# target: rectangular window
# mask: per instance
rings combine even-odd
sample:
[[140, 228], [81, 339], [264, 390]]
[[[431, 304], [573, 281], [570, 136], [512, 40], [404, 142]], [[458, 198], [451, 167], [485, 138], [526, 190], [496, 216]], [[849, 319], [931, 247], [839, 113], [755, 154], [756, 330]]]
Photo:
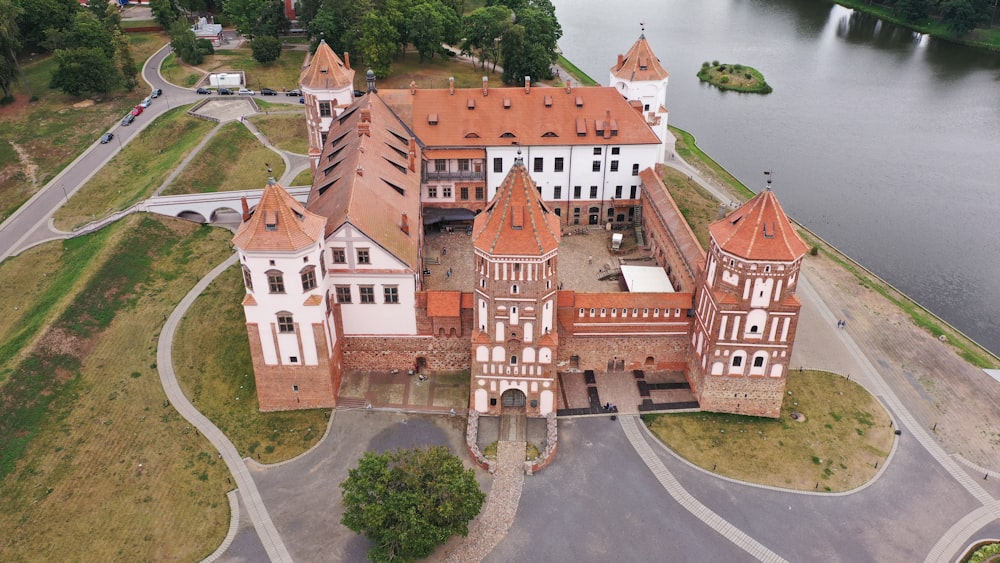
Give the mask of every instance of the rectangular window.
[[347, 285], [335, 285], [336, 299], [338, 303], [351, 303], [351, 286]]
[[370, 258], [369, 249], [357, 249], [357, 260], [359, 264], [370, 264]]
[[600, 155], [602, 154], [602, 150], [601, 147], [595, 147], [593, 150], [593, 154], [596, 155]]
[[620, 147], [612, 147], [611, 150], [611, 154], [614, 155], [619, 155], [620, 153]]
[[309, 291], [317, 287], [317, 282], [315, 272], [315, 268], [310, 267], [310, 268], [306, 270], [301, 273], [301, 279], [303, 291]]
[[499, 157], [495, 157], [493, 160], [493, 169], [495, 173], [503, 173], [503, 159]]
[[451, 198], [452, 196], [452, 188], [449, 186], [442, 188], [442, 197], [447, 198]]
[[428, 189], [428, 198], [437, 198], [437, 187], [433, 186], [429, 186]]
[[591, 186], [590, 189], [590, 198], [593, 199], [597, 198], [598, 194], [598, 186]]
[[251, 274], [249, 270], [244, 265], [242, 268], [243, 277], [245, 285], [248, 290], [253, 291], [253, 287]]
[[267, 272], [270, 293], [284, 293], [285, 291], [282, 272]]
[[582, 196], [582, 186], [574, 186], [574, 188], [573, 195], [574, 199], [580, 199]]
[[469, 191], [467, 186], [462, 186], [464, 187], [460, 187], [460, 199], [466, 202], [469, 198]]
[[562, 172], [564, 169], [564, 157], [556, 157], [554, 160], [554, 172]]
[[458, 159], [458, 169], [462, 172], [466, 172], [470, 171], [470, 159]]
[[732, 363], [733, 367], [740, 367], [742, 364], [742, 357], [740, 356], [734, 356], [732, 359]]
[[560, 186], [554, 186], [553, 191], [553, 198], [556, 199], [560, 199], [561, 197], [561, 193], [562, 187]]
[[478, 185], [475, 189], [476, 200], [483, 200], [484, 198], [484, 188]]
[[278, 331], [280, 333], [294, 333], [295, 331], [294, 323], [292, 315], [280, 315], [280, 313], [277, 317]]
[[445, 172], [447, 169], [447, 161], [444, 159], [437, 159], [434, 161], [435, 171], [438, 172]]
[[332, 115], [331, 104], [330, 102], [319, 102], [319, 112], [321, 117], [329, 117]]
[[332, 250], [333, 262], [337, 264], [342, 264], [346, 263], [346, 253], [344, 248], [333, 248]]
[[595, 172], [599, 172], [601, 168], [601, 161], [599, 160], [594, 160], [592, 163], [592, 171]]
[[399, 304], [398, 286], [383, 286], [384, 290], [384, 302], [387, 304]]
[[610, 171], [613, 172], [617, 172], [619, 168], [619, 161], [617, 160], [612, 160], [610, 163]]
[[359, 286], [360, 303], [365, 304], [371, 304], [375, 303], [374, 290], [373, 286], [367, 285], [369, 286]]
[[619, 185], [615, 187], [615, 198], [618, 199], [622, 198], [623, 192], [623, 186]]
[[535, 157], [533, 161], [533, 172], [543, 172], [543, 158], [539, 157]]
[[637, 163], [632, 165], [632, 176], [638, 176], [639, 174], [639, 164]]
[[637, 195], [637, 187], [636, 185], [632, 185], [631, 187], [630, 185], [630, 199], [636, 199]]

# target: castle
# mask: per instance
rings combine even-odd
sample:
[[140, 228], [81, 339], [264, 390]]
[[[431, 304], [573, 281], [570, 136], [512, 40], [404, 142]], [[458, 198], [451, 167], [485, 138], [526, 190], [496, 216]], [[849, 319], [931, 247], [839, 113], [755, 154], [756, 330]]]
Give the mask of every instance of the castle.
[[[523, 406], [528, 416], [548, 416], [560, 407], [559, 372], [591, 369], [625, 373], [634, 369], [682, 372], [702, 410], [779, 417], [800, 305], [794, 294], [805, 246], [769, 189], [710, 226], [710, 249], [702, 249], [654, 168], [667, 154], [666, 72], [642, 35], [610, 69], [610, 87], [538, 87], [492, 88], [484, 76], [482, 88], [378, 90], [369, 70], [367, 93], [355, 99], [349, 57], [339, 58], [323, 41], [301, 75], [314, 180], [305, 206], [272, 181], [234, 236], [247, 292], [243, 301], [261, 411], [336, 406], [344, 371], [470, 371], [470, 410], [497, 415], [504, 406]], [[567, 255], [565, 233], [587, 228], [628, 231], [647, 258], [645, 264], [613, 266], [621, 286], [597, 292], [577, 285], [573, 276], [561, 276], [560, 250]], [[451, 261], [462, 250], [464, 259], [442, 270], [451, 243]]]

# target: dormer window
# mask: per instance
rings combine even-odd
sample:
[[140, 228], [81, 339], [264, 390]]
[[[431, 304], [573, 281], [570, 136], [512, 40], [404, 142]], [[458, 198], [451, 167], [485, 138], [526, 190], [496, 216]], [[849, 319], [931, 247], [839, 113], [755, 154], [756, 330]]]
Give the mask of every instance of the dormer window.
[[474, 110], [476, 106], [476, 102], [474, 98], [469, 98], [467, 102], [467, 108], [470, 110]]
[[503, 101], [503, 108], [509, 110], [511, 107], [511, 100], [508, 98], [504, 98]]
[[264, 213], [265, 231], [278, 231], [278, 217], [277, 212], [272, 211], [268, 211]]
[[428, 121], [429, 125], [436, 125], [438, 124], [439, 118], [438, 114], [429, 114], [428, 117]]

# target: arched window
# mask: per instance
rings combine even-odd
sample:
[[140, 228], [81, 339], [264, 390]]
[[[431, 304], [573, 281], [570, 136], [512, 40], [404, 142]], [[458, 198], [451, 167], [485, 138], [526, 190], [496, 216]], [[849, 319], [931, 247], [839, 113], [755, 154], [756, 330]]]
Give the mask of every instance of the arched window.
[[272, 293], [285, 293], [285, 290], [283, 278], [283, 274], [281, 271], [273, 270], [269, 270], [267, 273], [269, 292]]
[[278, 330], [279, 333], [295, 333], [295, 325], [292, 313], [285, 311], [276, 313]]
[[515, 285], [512, 285], [511, 292], [513, 294], [517, 294], [519, 293], [519, 289], [517, 284], [513, 284]]
[[309, 266], [304, 268], [300, 271], [300, 275], [303, 292], [309, 291], [317, 287], [316, 269], [315, 266]]

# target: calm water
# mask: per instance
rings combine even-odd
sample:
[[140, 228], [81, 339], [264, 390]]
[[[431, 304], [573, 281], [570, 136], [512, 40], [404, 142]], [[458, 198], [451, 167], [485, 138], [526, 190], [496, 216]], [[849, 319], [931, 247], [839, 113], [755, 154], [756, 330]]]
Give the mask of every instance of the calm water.
[[[607, 83], [610, 65], [639, 37], [639, 22], [645, 22], [647, 38], [671, 75], [666, 101], [671, 123], [695, 134], [701, 147], [756, 191], [763, 183], [763, 170], [773, 169], [774, 188], [787, 212], [873, 271], [993, 351], [1000, 350], [1000, 55], [964, 48], [926, 38], [847, 9], [809, 0], [634, 0], [627, 10], [609, 10], [606, 0], [554, 0], [565, 35], [559, 44], [568, 58], [601, 83]], [[775, 90], [767, 96], [726, 93], [701, 84], [695, 76], [703, 60], [716, 60], [758, 67]]]

